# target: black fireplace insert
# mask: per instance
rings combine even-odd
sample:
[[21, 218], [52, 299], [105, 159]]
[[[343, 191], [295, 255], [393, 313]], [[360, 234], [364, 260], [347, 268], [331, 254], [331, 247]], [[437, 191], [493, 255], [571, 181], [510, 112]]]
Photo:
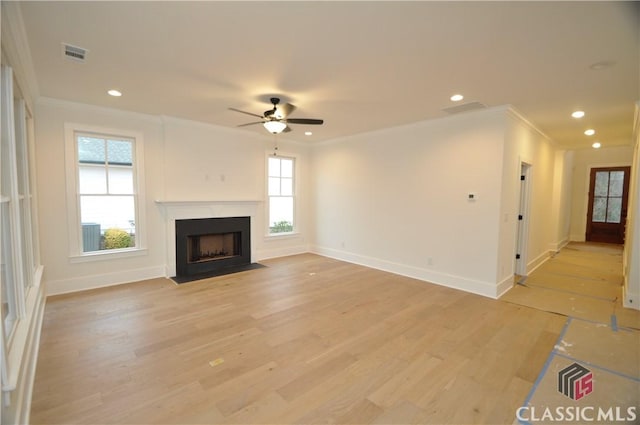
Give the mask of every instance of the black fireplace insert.
[[251, 265], [250, 217], [227, 217], [223, 218], [208, 218], [175, 220], [176, 241], [176, 282], [195, 280], [191, 277], [199, 278], [224, 274], [235, 269]]

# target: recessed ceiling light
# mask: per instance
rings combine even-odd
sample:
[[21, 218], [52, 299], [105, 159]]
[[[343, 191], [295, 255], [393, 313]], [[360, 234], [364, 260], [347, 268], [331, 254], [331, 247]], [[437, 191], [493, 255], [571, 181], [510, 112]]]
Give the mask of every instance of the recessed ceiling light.
[[603, 60], [605, 61], [600, 61], [592, 64], [588, 67], [592, 70], [601, 70], [612, 67], [616, 64], [616, 62], [611, 60]]
[[592, 147], [596, 149], [597, 149], [601, 147], [601, 143], [600, 142], [596, 142], [592, 144]]
[[115, 97], [119, 97], [123, 95], [122, 94], [120, 91], [113, 89], [107, 91], [108, 94]]
[[584, 134], [588, 136], [591, 136], [595, 134], [595, 130], [593, 129], [588, 129], [584, 131]]
[[577, 110], [579, 111], [574, 111], [571, 115], [572, 117], [577, 119], [581, 118], [585, 116], [585, 112], [583, 111]]
[[450, 97], [450, 100], [456, 102], [460, 101], [464, 99], [464, 96], [460, 94], [455, 94]]
[[307, 136], [311, 136], [313, 133], [310, 131], [306, 131], [304, 134]]

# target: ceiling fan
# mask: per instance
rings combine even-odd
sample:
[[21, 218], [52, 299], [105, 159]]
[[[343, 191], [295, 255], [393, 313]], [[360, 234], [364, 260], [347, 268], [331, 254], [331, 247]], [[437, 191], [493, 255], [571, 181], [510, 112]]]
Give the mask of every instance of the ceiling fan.
[[323, 119], [295, 118], [288, 118], [289, 114], [297, 107], [289, 103], [280, 104], [280, 99], [276, 97], [272, 97], [270, 100], [273, 106], [273, 108], [264, 112], [262, 116], [260, 115], [244, 111], [234, 108], [228, 108], [230, 110], [256, 117], [262, 120], [239, 125], [238, 127], [251, 126], [249, 125], [262, 124], [270, 133], [277, 134], [283, 132], [289, 132], [291, 130], [288, 124], [296, 124], [319, 125], [323, 124]]

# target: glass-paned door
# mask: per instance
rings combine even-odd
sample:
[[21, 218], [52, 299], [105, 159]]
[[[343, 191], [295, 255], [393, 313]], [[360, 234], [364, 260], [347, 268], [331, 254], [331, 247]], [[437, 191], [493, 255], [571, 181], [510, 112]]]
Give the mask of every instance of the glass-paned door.
[[624, 243], [627, 208], [627, 203], [630, 167], [613, 167], [609, 168], [595, 168], [591, 170], [590, 181], [588, 216], [586, 235], [586, 241], [616, 243], [620, 244]]

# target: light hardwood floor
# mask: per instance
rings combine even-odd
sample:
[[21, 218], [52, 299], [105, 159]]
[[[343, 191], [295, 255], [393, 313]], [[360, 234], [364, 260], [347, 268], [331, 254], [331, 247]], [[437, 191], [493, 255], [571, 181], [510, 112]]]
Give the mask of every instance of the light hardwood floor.
[[32, 424], [163, 423], [172, 424], [221, 423], [265, 424], [278, 423], [503, 423], [512, 424], [516, 409], [522, 405], [564, 327], [565, 317], [532, 308], [486, 298], [310, 254], [265, 261], [266, 268], [180, 285], [164, 278], [52, 298], [47, 301], [31, 414]]

